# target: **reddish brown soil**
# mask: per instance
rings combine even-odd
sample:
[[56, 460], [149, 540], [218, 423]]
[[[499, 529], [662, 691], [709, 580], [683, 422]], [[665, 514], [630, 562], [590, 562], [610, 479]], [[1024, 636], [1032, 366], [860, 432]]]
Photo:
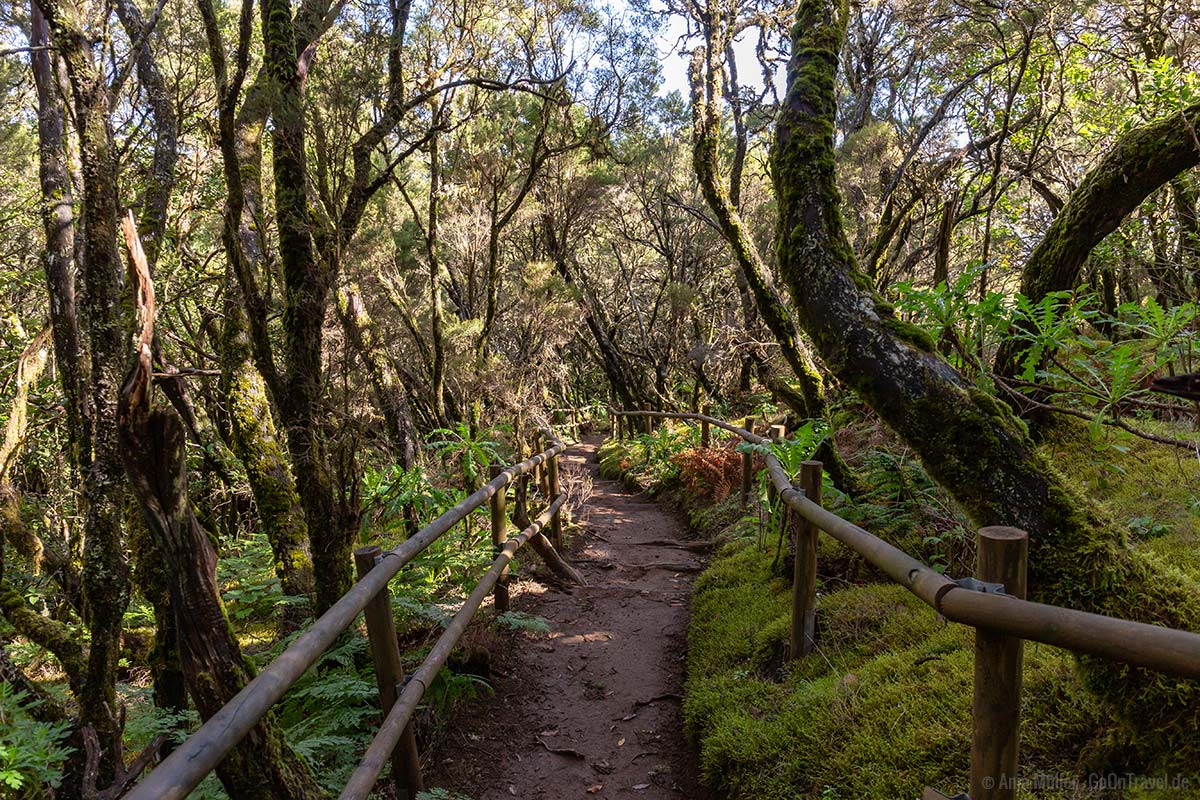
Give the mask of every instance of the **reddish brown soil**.
[[591, 472], [595, 485], [584, 516], [584, 531], [572, 550], [572, 560], [589, 584], [569, 591], [526, 579], [514, 584], [513, 609], [546, 618], [550, 633], [505, 633], [492, 659], [494, 696], [457, 715], [452, 731], [429, 763], [429, 784], [462, 793], [473, 800], [618, 800], [625, 797], [646, 800], [699, 800], [709, 796], [697, 786], [695, 756], [683, 734], [680, 708], [691, 585], [702, 559], [690, 551], [654, 542], [683, 540], [685, 528], [675, 514], [616, 482], [599, 479], [595, 458], [598, 436], [566, 452], [564, 470]]

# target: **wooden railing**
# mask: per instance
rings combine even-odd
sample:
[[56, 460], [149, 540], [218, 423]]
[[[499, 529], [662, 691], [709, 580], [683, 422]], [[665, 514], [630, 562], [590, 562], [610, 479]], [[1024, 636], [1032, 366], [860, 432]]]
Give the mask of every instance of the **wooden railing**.
[[[562, 539], [561, 510], [566, 498], [559, 487], [558, 456], [567, 447], [549, 428], [544, 430], [546, 449], [519, 464], [503, 469], [495, 468], [490, 481], [401, 544], [386, 552], [377, 547], [362, 548], [354, 554], [360, 580], [236, 695], [125, 796], [131, 800], [170, 800], [184, 797], [213, 771], [333, 642], [364, 612], [384, 717], [383, 723], [340, 796], [341, 800], [358, 800], [368, 797], [386, 763], [391, 760], [398, 798], [410, 800], [424, 788], [419, 759], [410, 721], [425, 691], [443, 666], [487, 595], [494, 594], [497, 611], [507, 610], [507, 568], [518, 548], [529, 542], [555, 572], [578, 579], [578, 575], [561, 558]], [[407, 679], [403, 672], [387, 584], [412, 559], [486, 502], [490, 507], [495, 560], [417, 670]], [[526, 483], [531, 477], [541, 486], [549, 505], [530, 523], [524, 507]], [[526, 527], [510, 539], [505, 497], [509, 484], [517, 484], [515, 520]], [[550, 525], [552, 542], [541, 533]]]
[[[768, 454], [764, 459], [773, 498], [781, 500], [797, 518], [792, 528], [796, 547], [792, 592], [791, 658], [800, 658], [813, 650], [816, 597], [816, 532], [826, 531], [947, 619], [976, 628], [970, 800], [1009, 800], [1016, 796], [1023, 640], [1029, 640], [1183, 677], [1200, 678], [1200, 634], [1038, 603], [1024, 600], [1028, 536], [1024, 531], [1000, 526], [979, 530], [976, 576], [954, 581], [879, 538], [821, 507], [821, 462], [805, 461], [794, 484], [777, 458]], [[638, 432], [651, 433], [656, 419], [674, 419], [700, 423], [702, 447], [709, 447], [712, 426], [728, 431], [748, 442], [765, 445], [784, 437], [782, 426], [773, 426], [770, 439], [753, 432], [753, 418], [746, 418], [744, 429], [704, 414], [643, 411], [615, 411], [615, 433], [622, 438]], [[748, 451], [743, 453], [742, 502], [749, 503], [754, 459]], [[944, 796], [927, 788], [925, 799]]]

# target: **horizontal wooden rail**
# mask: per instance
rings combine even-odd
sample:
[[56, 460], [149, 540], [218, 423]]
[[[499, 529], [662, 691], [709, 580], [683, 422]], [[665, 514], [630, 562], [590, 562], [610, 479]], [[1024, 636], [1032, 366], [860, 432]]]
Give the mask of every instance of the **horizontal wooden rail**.
[[[129, 800], [173, 800], [184, 797], [213, 770], [336, 639], [403, 567], [440, 537], [520, 476], [528, 474], [566, 449], [566, 445], [547, 428], [544, 432], [551, 446], [542, 452], [505, 470], [395, 548], [384, 552], [377, 566], [369, 572], [223, 707], [173, 751], [169, 756], [126, 795]], [[403, 695], [393, 708], [403, 706]]]
[[[1183, 677], [1200, 678], [1200, 634], [1192, 632], [1033, 602], [1005, 595], [984, 593], [964, 588], [881, 539], [812, 502], [793, 486], [779, 461], [769, 454], [764, 461], [780, 498], [805, 519], [850, 548], [948, 619], [984, 630], [1038, 642]], [[616, 411], [618, 415], [705, 421], [754, 443], [765, 444], [771, 440], [704, 414], [642, 411]]]
[[567, 496], [560, 494], [533, 523], [514, 538], [508, 540], [495, 560], [433, 647], [423, 663], [410, 678], [377, 732], [364, 757], [339, 796], [339, 800], [361, 800], [369, 795], [429, 685], [444, 665], [479, 607], [494, 587], [518, 549], [556, 517]]

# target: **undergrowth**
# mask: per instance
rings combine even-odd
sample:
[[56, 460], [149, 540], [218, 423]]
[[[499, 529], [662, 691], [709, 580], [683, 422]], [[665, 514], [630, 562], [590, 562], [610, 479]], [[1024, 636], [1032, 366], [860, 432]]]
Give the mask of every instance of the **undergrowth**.
[[[816, 654], [790, 666], [785, 659], [790, 626], [790, 584], [778, 558], [774, 522], [759, 491], [748, 509], [729, 487], [733, 468], [726, 450], [682, 449], [674, 459], [688, 466], [669, 483], [651, 488], [679, 496], [695, 530], [718, 545], [708, 569], [697, 579], [693, 600], [684, 709], [687, 733], [699, 746], [702, 779], [717, 795], [735, 800], [772, 800], [918, 797], [927, 785], [953, 796], [966, 788], [970, 755], [974, 636], [969, 628], [945, 622], [903, 588], [889, 582], [830, 537], [821, 536]], [[1070, 653], [1028, 642], [1025, 649], [1021, 759], [1024, 795], [1061, 800], [1104, 797], [1157, 798], [1200, 796], [1200, 777], [1186, 754], [1168, 753], [1144, 763], [1131, 763], [1121, 748], [1123, 734], [1102, 704], [1079, 683]], [[1089, 491], [1128, 513], [1131, 538], [1139, 545], [1170, 556], [1196, 575], [1200, 511], [1200, 466], [1194, 458], [1142, 441], [1091, 440], [1065, 429], [1050, 437], [1044, 447]], [[858, 438], [875, 444], [852, 455], [867, 491], [851, 500], [826, 483], [826, 506], [921, 559], [957, 576], [970, 573], [974, 556], [972, 526], [963, 513], [903, 449], [880, 446], [882, 437], [863, 434]], [[609, 441], [600, 450], [610, 475], [643, 482], [655, 471], [637, 468], [645, 453], [661, 450], [640, 441]], [[1088, 785], [1111, 770], [1140, 787], [1117, 791]], [[1189, 781], [1190, 790], [1153, 783], [1164, 778]]]

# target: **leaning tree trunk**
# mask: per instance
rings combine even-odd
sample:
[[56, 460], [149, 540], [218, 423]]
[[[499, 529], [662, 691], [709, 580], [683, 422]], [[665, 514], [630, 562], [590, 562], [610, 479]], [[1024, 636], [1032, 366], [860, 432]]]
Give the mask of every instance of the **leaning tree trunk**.
[[579, 304], [584, 314], [584, 321], [596, 344], [598, 360], [612, 391], [620, 400], [625, 409], [650, 408], [650, 400], [640, 376], [614, 342], [610, 334], [613, 326], [584, 275], [577, 276], [572, 268], [567, 254], [566, 233], [558, 230], [554, 216], [548, 209], [542, 215], [541, 219], [546, 248], [560, 277], [569, 288], [578, 292]]
[[[242, 653], [224, 610], [216, 580], [216, 554], [210, 535], [199, 523], [188, 500], [185, 429], [174, 410], [151, 407], [151, 346], [155, 310], [153, 288], [131, 217], [126, 222], [126, 237], [136, 272], [136, 290], [142, 323], [137, 359], [120, 392], [119, 425], [125, 469], [150, 533], [164, 561], [178, 632], [181, 663], [188, 691], [202, 718], [208, 720], [253, 678], [253, 669]], [[311, 775], [306, 763], [290, 749], [273, 715], [267, 714], [217, 767], [217, 774], [229, 795], [240, 800], [306, 800], [328, 796]]]
[[[773, 394], [782, 398], [803, 417], [828, 420], [823, 380], [802, 340], [788, 307], [768, 279], [768, 269], [739, 212], [735, 198], [740, 196], [740, 189], [735, 182], [727, 192], [720, 178], [719, 153], [721, 79], [717, 53], [724, 52], [716, 40], [716, 28], [721, 25], [719, 1], [709, 0], [708, 47], [694, 50], [689, 74], [693, 120], [693, 165], [703, 193], [716, 218], [745, 282], [753, 295], [758, 313], [778, 344], [782, 355], [796, 377], [799, 393], [782, 378], [758, 371]], [[845, 491], [856, 494], [858, 483], [851, 468], [846, 464], [831, 437], [821, 444], [817, 457], [823, 460], [834, 483]], [[741, 163], [737, 160], [731, 181], [740, 181]], [[740, 122], [736, 125], [744, 138], [744, 128]], [[744, 151], [745, 145], [739, 141], [738, 148]]]
[[[1200, 122], [1200, 102], [1170, 115], [1132, 129], [1118, 138], [1114, 145], [1086, 175], [1053, 220], [1046, 233], [1023, 268], [1020, 292], [1035, 304], [1051, 292], [1074, 290], [1080, 282], [1080, 272], [1092, 250], [1151, 194], [1186, 170], [1200, 163], [1200, 146], [1196, 132]], [[1003, 375], [1015, 374], [1018, 362], [1019, 344], [1014, 337], [997, 353], [996, 371]]]
[[[927, 334], [896, 319], [859, 269], [841, 223], [834, 156], [835, 76], [844, 33], [843, 10], [835, 0], [802, 0], [797, 15], [786, 100], [779, 119], [772, 168], [780, 207], [779, 258], [802, 322], [832, 371], [862, 396], [919, 454], [930, 473], [956, 497], [978, 525], [1012, 525], [1030, 533], [1030, 596], [1038, 601], [1191, 630], [1200, 629], [1200, 595], [1196, 586], [1143, 551], [1129, 549], [1120, 526], [1093, 503], [1082, 498], [1034, 447], [1024, 426], [1005, 407], [960, 374], [937, 354]], [[1081, 674], [1088, 685], [1117, 707], [1126, 722], [1157, 746], [1180, 744], [1200, 724], [1200, 685], [1089, 657], [1080, 657]]]
[[379, 344], [373, 322], [366, 310], [362, 296], [356, 286], [348, 285], [338, 291], [338, 314], [349, 343], [365, 367], [379, 410], [383, 416], [388, 437], [393, 449], [396, 461], [405, 471], [415, 466], [417, 451], [417, 436], [412, 416], [402, 383], [391, 361], [379, 355]]
[[825, 416], [825, 401], [820, 375], [803, 345], [786, 305], [767, 279], [767, 268], [720, 179], [718, 161], [720, 126], [720, 115], [717, 103], [720, 96], [718, 68], [710, 62], [717, 56], [708, 56], [705, 48], [697, 48], [693, 53], [690, 75], [693, 118], [693, 164], [703, 193], [715, 216], [737, 264], [754, 296], [759, 314], [779, 344], [783, 356], [795, 374], [805, 399], [805, 416], [820, 417]]

